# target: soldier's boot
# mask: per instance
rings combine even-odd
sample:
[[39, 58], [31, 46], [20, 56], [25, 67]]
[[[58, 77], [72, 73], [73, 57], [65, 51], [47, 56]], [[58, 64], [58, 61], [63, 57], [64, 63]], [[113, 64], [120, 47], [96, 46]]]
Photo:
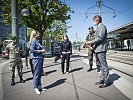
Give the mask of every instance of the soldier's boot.
[[86, 71], [88, 72], [92, 70], [92, 65], [90, 65], [90, 68]]
[[11, 81], [11, 86], [14, 86], [15, 84], [15, 82], [13, 78]]
[[22, 77], [20, 77], [20, 81], [21, 83], [25, 83], [25, 82]]
[[100, 67], [97, 66], [97, 72], [100, 72]]

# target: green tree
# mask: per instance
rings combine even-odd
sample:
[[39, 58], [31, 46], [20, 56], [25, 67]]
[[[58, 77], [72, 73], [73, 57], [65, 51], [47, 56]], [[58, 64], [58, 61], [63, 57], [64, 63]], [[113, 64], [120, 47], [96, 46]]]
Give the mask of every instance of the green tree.
[[9, 35], [5, 38], [8, 40], [11, 40], [12, 36], [11, 32], [10, 34], [7, 34]]
[[[70, 19], [70, 13], [73, 13], [73, 11], [71, 11], [70, 7], [68, 7], [66, 3], [65, 3], [60, 0], [30, 0], [27, 2], [24, 0], [25, 1], [19, 0], [18, 1], [18, 15], [20, 20], [19, 21], [19, 25], [23, 25], [24, 23], [24, 18], [21, 14], [21, 10], [25, 8], [27, 8], [28, 9], [30, 13], [28, 17], [27, 15], [27, 26], [35, 30], [39, 31], [40, 35], [41, 39], [40, 37], [40, 41], [42, 44], [42, 38], [45, 31], [50, 28], [52, 23], [56, 20], [59, 20], [63, 22], [64, 23], [68, 20]], [[11, 24], [11, 1], [7, 0], [2, 0], [2, 5], [3, 5], [2, 7], [3, 11], [4, 23], [9, 24]]]
[[53, 40], [56, 41], [60, 41], [62, 37], [63, 34], [66, 33], [67, 33], [67, 29], [70, 28], [65, 24], [67, 23], [64, 23], [58, 20], [57, 22], [57, 20], [55, 21], [51, 24], [51, 28], [47, 29], [45, 33], [44, 38], [47, 38], [50, 33], [51, 35]]

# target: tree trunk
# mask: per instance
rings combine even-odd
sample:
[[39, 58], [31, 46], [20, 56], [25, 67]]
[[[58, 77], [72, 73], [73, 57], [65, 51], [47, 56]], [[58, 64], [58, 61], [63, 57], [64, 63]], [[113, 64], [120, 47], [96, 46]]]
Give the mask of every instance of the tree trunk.
[[40, 36], [39, 41], [42, 46], [42, 42], [44, 31], [40, 30], [42, 31], [39, 31], [39, 38]]

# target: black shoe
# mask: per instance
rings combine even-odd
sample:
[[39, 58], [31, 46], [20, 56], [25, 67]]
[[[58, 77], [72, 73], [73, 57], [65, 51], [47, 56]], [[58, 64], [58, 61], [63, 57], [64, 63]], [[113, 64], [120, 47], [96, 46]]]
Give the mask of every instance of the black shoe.
[[91, 68], [90, 68], [86, 71], [89, 72], [93, 69]]
[[11, 85], [12, 86], [16, 85], [15, 84], [14, 78], [13, 80], [12, 78]]
[[110, 83], [105, 83], [101, 85], [100, 84], [99, 88], [104, 88], [110, 85]]
[[97, 68], [97, 72], [100, 72], [100, 70], [101, 69]]
[[22, 79], [24, 78], [20, 78], [20, 82], [23, 83], [24, 83], [26, 82]]
[[101, 80], [100, 81], [95, 83], [95, 85], [105, 84], [104, 83], [104, 82], [105, 81]]

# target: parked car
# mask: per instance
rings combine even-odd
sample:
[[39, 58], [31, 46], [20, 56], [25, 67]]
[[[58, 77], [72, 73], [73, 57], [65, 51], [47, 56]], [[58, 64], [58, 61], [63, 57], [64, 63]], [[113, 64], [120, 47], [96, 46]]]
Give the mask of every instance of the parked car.
[[[8, 44], [12, 42], [12, 40], [5, 40], [3, 43], [3, 44], [2, 57], [5, 58], [9, 59], [9, 55], [6, 51], [5, 48]], [[20, 55], [21, 57], [25, 57], [25, 54], [21, 46], [20, 51]], [[27, 52], [28, 52], [28, 51], [27, 50]]]
[[9, 60], [9, 54], [6, 52], [5, 47], [13, 41], [11, 40], [4, 40], [3, 44], [2, 55], [3, 58], [8, 58]]
[[[9, 54], [5, 51], [7, 50], [3, 50], [2, 53], [2, 57], [5, 58], [9, 59]], [[21, 57], [25, 57], [25, 55], [22, 49], [20, 47], [20, 55]]]
[[5, 58], [9, 59], [9, 55], [4, 49], [2, 52], [2, 57]]

